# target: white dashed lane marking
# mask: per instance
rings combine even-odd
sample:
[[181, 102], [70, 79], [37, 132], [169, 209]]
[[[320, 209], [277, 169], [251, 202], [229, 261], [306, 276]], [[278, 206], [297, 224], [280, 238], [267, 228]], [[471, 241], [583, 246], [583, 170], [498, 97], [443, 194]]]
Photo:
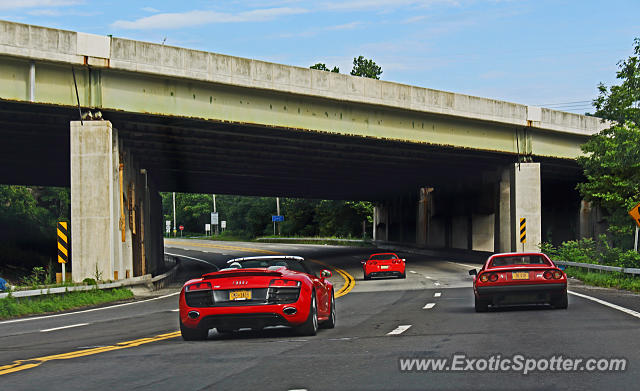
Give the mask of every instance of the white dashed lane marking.
[[431, 309], [437, 304], [435, 303], [430, 303], [426, 304], [423, 308], [424, 309]]
[[388, 333], [386, 334], [389, 335], [397, 335], [401, 334], [410, 328], [413, 325], [400, 325], [395, 329]]
[[441, 296], [441, 292], [436, 292], [435, 294], [434, 292], [434, 297], [440, 297]]

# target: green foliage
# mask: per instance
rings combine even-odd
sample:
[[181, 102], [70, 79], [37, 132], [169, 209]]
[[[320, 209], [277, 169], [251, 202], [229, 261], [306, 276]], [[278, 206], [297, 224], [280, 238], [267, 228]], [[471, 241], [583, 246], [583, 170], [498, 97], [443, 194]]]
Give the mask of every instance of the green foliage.
[[[371, 203], [360, 201], [337, 201], [281, 198], [281, 214], [285, 215], [285, 220], [281, 225], [282, 234], [286, 236], [319, 236], [362, 237], [362, 221], [372, 222], [373, 207]], [[250, 239], [255, 237], [274, 234], [271, 216], [276, 214], [276, 200], [272, 197], [252, 197], [221, 195], [216, 198], [220, 221], [227, 220], [227, 228], [221, 237]], [[204, 224], [209, 222], [213, 208], [211, 195], [176, 193], [176, 204], [177, 224], [185, 225], [185, 232], [204, 232]], [[172, 193], [162, 193], [165, 220], [173, 220]]]
[[317, 63], [309, 67], [312, 69], [313, 69], [325, 71], [329, 71], [335, 73], [339, 73], [339, 67], [335, 66], [330, 71], [329, 68], [323, 63]]
[[365, 77], [375, 79], [379, 79], [381, 74], [383, 73], [381, 67], [376, 64], [373, 60], [367, 59], [362, 56], [353, 59], [353, 67], [350, 73], [351, 75]]
[[626, 212], [640, 201], [640, 128], [629, 121], [626, 125], [613, 126], [591, 137], [582, 147], [586, 155], [578, 158], [578, 162], [583, 168], [586, 182], [578, 184], [577, 188], [584, 198], [603, 209], [607, 221], [615, 243], [621, 245], [630, 246], [635, 225]]
[[600, 264], [604, 265], [621, 267], [636, 268], [640, 268], [640, 254], [632, 250], [623, 250], [617, 247], [611, 246], [605, 235], [602, 235], [596, 240], [588, 238], [574, 241], [567, 241], [556, 247], [549, 243], [543, 243], [540, 247], [542, 252], [546, 254], [554, 260], [582, 263]]
[[593, 272], [582, 269], [583, 268], [570, 267], [565, 270], [567, 276], [576, 278], [589, 285], [621, 289], [639, 292], [640, 290], [640, 279], [632, 276], [621, 273], [607, 273]]
[[30, 298], [23, 298], [7, 297], [0, 300], [0, 319], [4, 319], [32, 314], [62, 311], [87, 306], [128, 299], [133, 297], [131, 290], [123, 288], [109, 290], [96, 290], [77, 292], [69, 292], [62, 294], [49, 295]]
[[37, 266], [33, 268], [31, 274], [25, 277], [23, 280], [24, 285], [27, 285], [36, 288], [43, 282], [46, 274], [44, 267]]
[[91, 278], [88, 277], [83, 280], [83, 284], [84, 283], [91, 286], [97, 285], [97, 281], [95, 279]]
[[608, 88], [601, 82], [598, 87], [599, 95], [593, 103], [596, 108], [595, 116], [615, 121], [622, 125], [628, 121], [633, 122], [636, 126], [640, 126], [640, 38], [634, 38], [634, 54], [627, 59], [623, 60], [618, 63], [619, 70], [615, 76], [622, 81], [620, 85], [616, 85]]

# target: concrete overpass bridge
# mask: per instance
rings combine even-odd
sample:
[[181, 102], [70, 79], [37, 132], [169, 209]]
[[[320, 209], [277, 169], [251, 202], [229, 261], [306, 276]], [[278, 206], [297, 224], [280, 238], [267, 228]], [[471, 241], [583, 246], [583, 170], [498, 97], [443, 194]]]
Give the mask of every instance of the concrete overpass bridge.
[[[376, 201], [374, 229], [376, 238], [436, 247], [505, 251], [515, 249], [519, 217], [528, 218], [527, 249], [534, 249], [542, 239], [574, 239], [579, 233], [580, 200], [573, 189], [581, 174], [573, 159], [580, 154], [579, 144], [606, 126], [598, 118], [400, 84], [155, 44], [0, 21], [0, 131], [2, 135], [0, 177], [2, 183], [71, 186], [74, 281], [94, 274], [96, 264], [105, 276], [137, 275], [157, 271], [162, 252], [162, 224], [158, 191], [171, 191], [366, 200]], [[101, 111], [102, 119], [79, 121], [81, 113]]]

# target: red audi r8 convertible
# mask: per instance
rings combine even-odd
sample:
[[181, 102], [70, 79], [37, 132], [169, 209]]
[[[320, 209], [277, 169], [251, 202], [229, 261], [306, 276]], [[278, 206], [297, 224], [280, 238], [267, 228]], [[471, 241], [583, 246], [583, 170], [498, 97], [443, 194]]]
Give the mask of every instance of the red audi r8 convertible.
[[190, 280], [185, 283], [181, 291], [179, 301], [179, 318], [181, 332], [184, 340], [199, 340], [206, 339], [210, 329], [215, 328], [221, 333], [229, 332], [242, 328], [261, 329], [265, 327], [282, 325], [292, 327], [301, 335], [315, 335], [319, 327], [333, 328], [336, 322], [335, 303], [333, 286], [328, 279], [331, 275], [330, 270], [322, 270], [320, 276], [316, 275], [311, 267], [303, 258], [295, 256], [261, 256], [232, 259], [228, 263], [228, 267], [215, 272], [205, 274], [200, 278]]
[[364, 279], [369, 280], [374, 277], [396, 276], [402, 279], [406, 278], [405, 259], [401, 259], [394, 253], [380, 253], [376, 254], [372, 254], [369, 259], [361, 262], [363, 267]]
[[557, 267], [544, 253], [506, 253], [492, 255], [480, 270], [473, 269], [468, 272], [475, 277], [473, 284], [475, 299], [475, 312], [486, 312], [489, 305], [494, 306], [525, 304], [550, 304], [555, 308], [566, 309], [568, 305], [567, 294], [567, 279], [565, 273]]

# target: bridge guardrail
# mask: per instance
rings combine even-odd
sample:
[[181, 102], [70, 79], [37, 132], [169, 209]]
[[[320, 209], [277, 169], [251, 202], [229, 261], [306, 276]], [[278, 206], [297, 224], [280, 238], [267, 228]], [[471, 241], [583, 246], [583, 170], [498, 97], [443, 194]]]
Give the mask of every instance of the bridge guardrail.
[[[19, 298], [41, 296], [51, 294], [57, 294], [76, 291], [89, 291], [95, 289], [111, 289], [130, 286], [146, 286], [151, 289], [156, 290], [164, 287], [175, 277], [179, 264], [179, 260], [175, 257], [165, 255], [165, 265], [173, 263], [173, 267], [166, 273], [153, 277], [149, 274], [113, 282], [94, 285], [88, 285], [68, 286], [15, 291], [0, 293], [0, 299], [8, 297], [10, 293], [12, 297]], [[167, 260], [168, 256], [172, 260]]]
[[590, 264], [576, 262], [562, 261], [557, 261], [553, 261], [556, 265], [565, 266], [578, 267], [586, 269], [603, 271], [612, 272], [616, 272], [633, 275], [640, 275], [640, 268], [627, 268], [611, 266], [604, 265]]

